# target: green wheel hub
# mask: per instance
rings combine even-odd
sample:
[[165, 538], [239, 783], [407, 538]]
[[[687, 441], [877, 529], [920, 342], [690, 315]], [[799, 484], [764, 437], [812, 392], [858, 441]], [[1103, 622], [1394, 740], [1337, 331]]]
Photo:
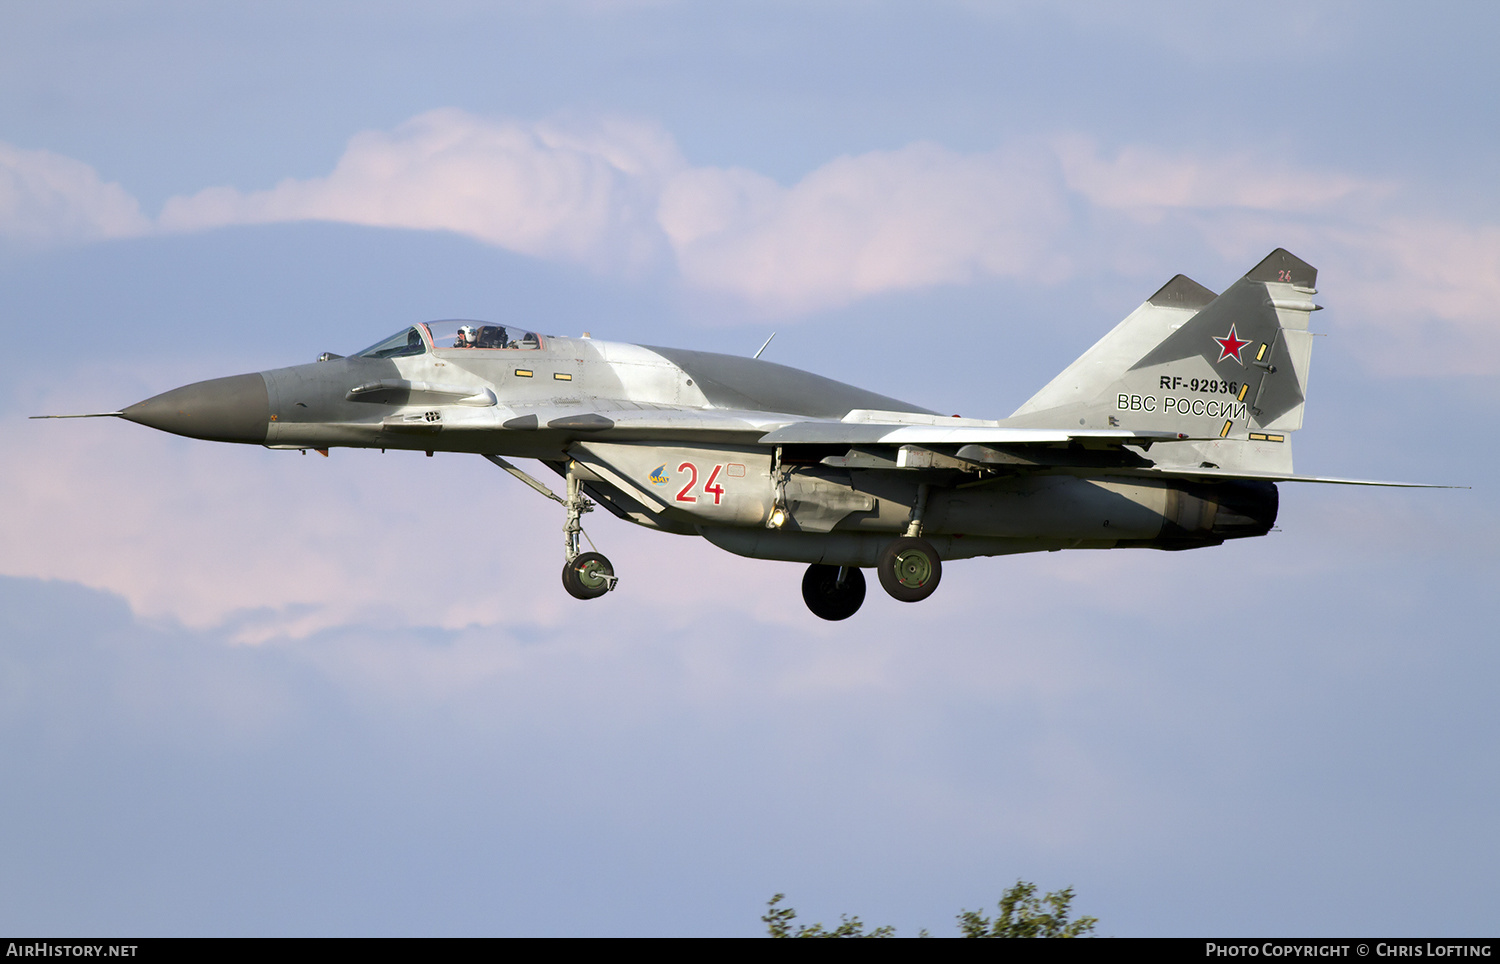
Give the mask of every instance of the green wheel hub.
[[917, 549], [910, 549], [896, 554], [894, 569], [897, 582], [904, 587], [911, 589], [918, 589], [924, 586], [931, 578], [933, 571], [932, 559], [924, 552]]
[[606, 576], [612, 573], [608, 564], [599, 559], [591, 559], [575, 567], [579, 584], [591, 590], [605, 588], [608, 584]]
[[916, 602], [928, 598], [937, 587], [942, 575], [942, 562], [936, 549], [932, 544], [918, 537], [902, 537], [891, 541], [882, 550], [878, 558], [877, 571], [881, 584], [888, 594], [899, 601]]
[[565, 588], [570, 595], [580, 599], [591, 599], [600, 597], [609, 591], [613, 586], [614, 569], [608, 559], [597, 552], [581, 553], [563, 566], [562, 579]]

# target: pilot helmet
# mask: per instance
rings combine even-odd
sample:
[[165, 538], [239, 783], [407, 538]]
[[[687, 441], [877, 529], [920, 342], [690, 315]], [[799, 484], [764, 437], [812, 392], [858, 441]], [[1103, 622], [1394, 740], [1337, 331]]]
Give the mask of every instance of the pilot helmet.
[[463, 325], [458, 328], [458, 344], [466, 346], [473, 346], [476, 340], [474, 326], [467, 325]]

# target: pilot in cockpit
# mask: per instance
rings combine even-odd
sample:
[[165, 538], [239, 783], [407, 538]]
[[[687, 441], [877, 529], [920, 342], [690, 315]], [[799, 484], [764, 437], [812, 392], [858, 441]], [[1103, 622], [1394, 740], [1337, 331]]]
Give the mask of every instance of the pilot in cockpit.
[[469, 325], [464, 325], [459, 327], [454, 344], [454, 348], [471, 348], [475, 347], [476, 341], [475, 331], [473, 327]]
[[482, 325], [477, 332], [477, 342], [476, 347], [482, 348], [501, 349], [512, 347], [507, 341], [507, 331], [503, 326], [495, 325]]

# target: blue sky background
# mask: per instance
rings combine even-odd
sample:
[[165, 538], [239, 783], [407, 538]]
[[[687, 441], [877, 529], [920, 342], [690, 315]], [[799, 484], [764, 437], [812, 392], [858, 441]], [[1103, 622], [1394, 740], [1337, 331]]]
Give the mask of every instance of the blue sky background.
[[[766, 898], [782, 890], [807, 921], [841, 914], [946, 934], [958, 909], [990, 906], [1015, 878], [1078, 889], [1078, 905], [1112, 935], [1334, 934], [1494, 935], [1500, 866], [1494, 468], [1486, 434], [1500, 391], [1497, 13], [1477, 5], [1265, 4], [1246, 12], [1184, 4], [594, 4], [256, 5], [230, 11], [176, 3], [8, 5], [0, 15], [0, 325], [12, 350], [0, 416], [0, 930], [64, 934], [756, 934]], [[478, 459], [337, 451], [328, 459], [174, 438], [121, 422], [26, 422], [30, 413], [111, 410], [183, 383], [353, 350], [416, 320], [464, 315], [515, 320], [545, 331], [749, 354], [777, 329], [766, 357], [965, 416], [1003, 417], [1178, 270], [1220, 291], [1278, 244], [1320, 267], [1319, 339], [1297, 465], [1305, 473], [1461, 483], [1469, 492], [1284, 486], [1277, 533], [1193, 553], [1062, 553], [954, 563], [928, 603], [906, 607], [874, 592], [857, 618], [827, 625], [801, 606], [799, 566], [742, 559], [595, 515], [590, 532], [622, 573], [621, 591], [585, 606], [561, 593], [555, 508]]]

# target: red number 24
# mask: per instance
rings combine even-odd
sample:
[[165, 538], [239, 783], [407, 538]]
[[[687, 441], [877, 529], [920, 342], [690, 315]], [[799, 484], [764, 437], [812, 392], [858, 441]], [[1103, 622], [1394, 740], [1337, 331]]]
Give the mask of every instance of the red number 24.
[[[695, 464], [690, 462], [684, 462], [678, 466], [677, 472], [688, 472], [692, 474], [689, 480], [676, 495], [676, 502], [695, 503], [698, 498], [691, 493], [698, 481], [698, 471]], [[707, 494], [713, 495], [715, 506], [720, 504], [725, 491], [722, 485], [717, 480], [723, 468], [723, 464], [716, 464], [702, 490]]]

